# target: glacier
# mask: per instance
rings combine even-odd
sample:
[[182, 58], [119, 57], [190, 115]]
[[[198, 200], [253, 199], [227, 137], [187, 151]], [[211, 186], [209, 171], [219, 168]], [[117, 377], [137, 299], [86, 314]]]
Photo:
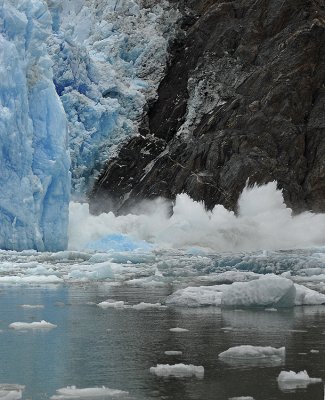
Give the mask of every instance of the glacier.
[[158, 85], [166, 67], [168, 43], [175, 35], [177, 21], [181, 14], [167, 1], [161, 0], [157, 2], [138, 0], [105, 0], [100, 2], [96, 0], [52, 0], [47, 3], [52, 16], [52, 34], [49, 43], [50, 54], [54, 64], [54, 82], [68, 118], [69, 130], [69, 145], [71, 153], [72, 173], [72, 194], [75, 199], [85, 200], [87, 192], [91, 190], [95, 179], [109, 158], [114, 155], [119, 145], [128, 137], [137, 133], [138, 124], [147, 102], [155, 98]]
[[0, 0], [0, 80], [1, 84], [0, 97], [0, 143], [1, 147], [0, 168], [0, 248], [10, 250], [35, 249], [39, 251], [57, 251], [67, 247], [68, 208], [70, 193], [70, 175], [69, 171], [70, 161], [67, 137], [67, 122], [65, 113], [53, 83], [52, 62], [49, 56], [46, 43], [51, 32], [52, 19], [45, 2], [40, 0]]

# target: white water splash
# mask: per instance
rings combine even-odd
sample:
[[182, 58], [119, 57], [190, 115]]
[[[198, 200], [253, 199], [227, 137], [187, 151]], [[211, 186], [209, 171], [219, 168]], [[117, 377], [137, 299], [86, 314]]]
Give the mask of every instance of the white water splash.
[[[285, 205], [281, 191], [276, 189], [276, 181], [259, 187], [245, 188], [238, 201], [238, 216], [221, 205], [216, 205], [212, 211], [206, 211], [203, 202], [195, 202], [186, 194], [178, 195], [174, 204], [172, 217], [168, 217], [168, 202], [162, 199], [151, 202], [145, 202], [148, 213], [139, 215], [132, 214], [117, 217], [112, 213], [90, 216], [88, 204], [70, 203], [70, 218], [69, 245], [71, 249], [85, 249], [94, 242], [114, 234], [127, 235], [129, 241], [145, 241], [151, 243], [157, 248], [173, 249], [202, 248], [212, 251], [250, 251], [264, 249], [281, 249], [304, 248], [312, 246], [320, 246], [325, 244], [325, 214], [314, 214], [308, 211], [292, 217], [292, 210]], [[110, 241], [106, 240], [107, 245], [109, 250]], [[121, 239], [117, 236], [115, 242]]]

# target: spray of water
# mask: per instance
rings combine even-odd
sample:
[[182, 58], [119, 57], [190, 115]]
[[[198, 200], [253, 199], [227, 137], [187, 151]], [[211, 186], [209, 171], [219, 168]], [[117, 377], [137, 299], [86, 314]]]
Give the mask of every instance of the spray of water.
[[211, 251], [245, 251], [265, 249], [284, 249], [301, 248], [325, 245], [325, 214], [315, 214], [307, 212], [292, 217], [292, 210], [285, 205], [281, 191], [276, 189], [276, 182], [272, 182], [265, 185], [244, 189], [239, 199], [238, 204], [239, 212], [237, 216], [220, 205], [216, 205], [212, 211], [207, 211], [202, 202], [195, 202], [187, 194], [181, 194], [177, 196], [173, 209], [173, 215], [169, 218], [169, 203], [163, 199], [158, 199], [141, 205], [141, 209], [147, 209], [146, 213], [140, 215], [132, 214], [117, 217], [112, 213], [102, 214], [98, 216], [89, 215], [89, 208], [87, 204], [71, 203], [70, 210], [70, 224], [69, 241], [71, 249], [84, 249], [91, 243], [108, 235], [119, 233], [127, 235], [133, 240], [144, 240], [154, 244], [158, 248], [180, 248], [198, 247], [207, 249]]

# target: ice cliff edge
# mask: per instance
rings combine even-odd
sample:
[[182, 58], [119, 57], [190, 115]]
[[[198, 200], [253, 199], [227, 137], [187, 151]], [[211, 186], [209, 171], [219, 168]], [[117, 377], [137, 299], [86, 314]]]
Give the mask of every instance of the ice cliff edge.
[[67, 243], [68, 206], [70, 193], [70, 175], [69, 171], [70, 161], [68, 150], [66, 117], [53, 83], [52, 64], [47, 51], [46, 43], [52, 24], [51, 17], [46, 4], [40, 0], [0, 0], [0, 144], [1, 148], [0, 165], [0, 248], [12, 250], [32, 249], [54, 251], [64, 249]]

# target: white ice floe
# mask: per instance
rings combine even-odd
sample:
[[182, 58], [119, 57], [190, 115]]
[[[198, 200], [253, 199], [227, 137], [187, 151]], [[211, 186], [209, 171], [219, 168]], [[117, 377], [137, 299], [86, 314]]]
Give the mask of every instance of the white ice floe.
[[219, 359], [230, 364], [243, 364], [273, 366], [280, 365], [284, 363], [285, 357], [285, 347], [277, 348], [272, 347], [268, 346], [267, 347], [247, 345], [238, 346], [232, 347], [225, 351], [219, 354]]
[[44, 305], [38, 304], [33, 305], [27, 304], [22, 304], [19, 306], [25, 309], [43, 309], [44, 307]]
[[173, 328], [170, 328], [169, 331], [174, 332], [188, 332], [188, 329], [177, 327]]
[[69, 387], [58, 389], [57, 394], [52, 396], [50, 399], [53, 400], [58, 400], [87, 398], [91, 399], [96, 398], [102, 398], [107, 396], [112, 397], [126, 397], [129, 393], [125, 391], [115, 389], [111, 389], [104, 386], [102, 387], [98, 387], [78, 389], [76, 386], [67, 386]]
[[39, 322], [25, 323], [27, 322], [15, 322], [10, 324], [9, 327], [16, 330], [20, 330], [33, 329], [31, 330], [38, 329], [52, 329], [57, 327], [57, 325], [47, 322], [44, 320], [43, 320]]
[[293, 371], [281, 371], [277, 379], [279, 387], [282, 391], [289, 391], [301, 388], [305, 388], [310, 384], [322, 382], [322, 378], [310, 378], [306, 370], [296, 373]]
[[295, 305], [318, 305], [325, 304], [325, 295], [314, 290], [308, 288], [302, 285], [296, 284], [295, 285], [296, 290]]
[[159, 364], [155, 367], [151, 367], [150, 372], [158, 376], [165, 377], [171, 376], [178, 377], [189, 377], [194, 376], [198, 378], [203, 378], [204, 374], [204, 367], [200, 366], [180, 364], [171, 365], [167, 364]]
[[319, 350], [313, 349], [312, 350], [311, 348], [310, 353], [317, 354], [319, 353]]
[[182, 351], [165, 351], [164, 354], [172, 356], [177, 355], [181, 355], [182, 353]]
[[172, 305], [192, 307], [209, 306], [236, 307], [262, 307], [272, 311], [277, 308], [286, 307], [292, 307], [296, 305], [316, 305], [325, 304], [325, 295], [305, 287], [301, 285], [295, 284], [289, 279], [270, 274], [271, 275], [261, 275], [259, 279], [255, 279], [247, 282], [237, 282], [227, 285], [226, 284], [209, 286], [189, 287], [178, 290], [166, 299], [166, 304]]
[[107, 309], [105, 308], [110, 308], [121, 309], [127, 308], [131, 307], [129, 306], [123, 301], [117, 301], [110, 299], [107, 300], [102, 302], [101, 302], [98, 304], [97, 305], [102, 308]]
[[234, 397], [228, 399], [230, 400], [254, 400], [254, 398], [250, 396], [241, 396], [239, 397]]
[[10, 284], [39, 284], [58, 283], [62, 283], [63, 279], [55, 275], [41, 275], [23, 276], [19, 276], [10, 275], [6, 276], [1, 276], [0, 279], [0, 285], [1, 283]]
[[21, 385], [13, 384], [0, 384], [0, 400], [18, 400], [22, 399], [22, 391], [24, 390], [25, 386]]
[[160, 303], [149, 303], [141, 302], [141, 303], [133, 305], [132, 308], [136, 310], [141, 310], [154, 309], [166, 309], [167, 307], [168, 306], [164, 306]]

